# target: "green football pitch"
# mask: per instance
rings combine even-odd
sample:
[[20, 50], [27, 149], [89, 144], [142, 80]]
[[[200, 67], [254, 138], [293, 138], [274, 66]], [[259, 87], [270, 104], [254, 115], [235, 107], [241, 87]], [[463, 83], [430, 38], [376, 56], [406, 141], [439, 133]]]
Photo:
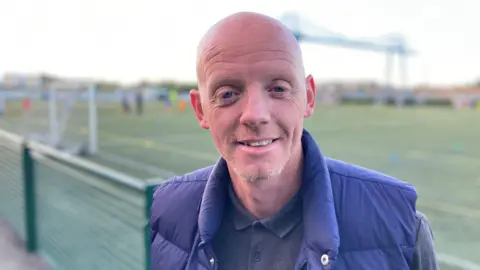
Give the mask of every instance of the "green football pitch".
[[[305, 122], [306, 129], [315, 137], [324, 155], [383, 172], [413, 184], [419, 193], [418, 209], [426, 214], [433, 226], [437, 251], [443, 262], [467, 266], [469, 261], [480, 266], [480, 111], [466, 110], [457, 111], [447, 108], [406, 108], [402, 109], [364, 106], [349, 106], [327, 107], [318, 106], [313, 116]], [[184, 112], [168, 111], [159, 104], [148, 104], [142, 116], [121, 113], [120, 104], [109, 104], [98, 106], [98, 135], [100, 152], [89, 159], [139, 178], [165, 178], [172, 175], [185, 173], [214, 163], [219, 156], [211, 140], [209, 133], [199, 127], [191, 110]], [[18, 104], [9, 104], [6, 116], [0, 117], [0, 128], [17, 131], [23, 120], [17, 109]], [[47, 124], [46, 113], [37, 117], [30, 116], [29, 125], [44, 129]], [[86, 127], [69, 123], [68, 132], [85, 136]], [[86, 116], [72, 113], [72, 119]], [[442, 269], [455, 269], [445, 265]]]

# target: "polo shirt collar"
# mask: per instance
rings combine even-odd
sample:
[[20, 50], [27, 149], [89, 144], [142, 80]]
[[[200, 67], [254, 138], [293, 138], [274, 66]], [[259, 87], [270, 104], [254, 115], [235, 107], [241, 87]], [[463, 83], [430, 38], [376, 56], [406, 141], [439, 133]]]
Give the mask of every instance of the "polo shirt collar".
[[[329, 173], [325, 160], [314, 140], [306, 130], [303, 130], [302, 137], [302, 144], [304, 159], [302, 185], [300, 189], [300, 195], [302, 199], [303, 211], [304, 237], [304, 248], [308, 249], [310, 254], [328, 254], [332, 258], [336, 257], [340, 243], [340, 240], [332, 190]], [[201, 242], [200, 245], [210, 242], [217, 232], [221, 224], [228, 198], [228, 194], [229, 174], [225, 160], [221, 157], [212, 170], [206, 185], [199, 211], [198, 225]]]
[[234, 192], [232, 185], [229, 185], [228, 191], [230, 203], [231, 211], [229, 211], [230, 218], [232, 219], [234, 226], [236, 230], [242, 230], [252, 226], [255, 222], [259, 222], [266, 228], [280, 238], [284, 238], [288, 233], [292, 231], [295, 226], [300, 223], [302, 216], [301, 209], [301, 201], [298, 193], [276, 214], [270, 218], [259, 219], [252, 215], [243, 205]]

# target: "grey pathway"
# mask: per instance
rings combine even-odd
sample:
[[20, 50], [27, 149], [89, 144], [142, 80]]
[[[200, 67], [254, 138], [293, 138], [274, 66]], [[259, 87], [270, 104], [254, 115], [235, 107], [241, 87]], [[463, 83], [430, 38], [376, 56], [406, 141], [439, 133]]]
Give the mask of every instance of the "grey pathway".
[[25, 250], [25, 244], [18, 234], [17, 234], [9, 224], [2, 220], [0, 220], [0, 270], [51, 270], [47, 264], [43, 259], [36, 255], [30, 254]]

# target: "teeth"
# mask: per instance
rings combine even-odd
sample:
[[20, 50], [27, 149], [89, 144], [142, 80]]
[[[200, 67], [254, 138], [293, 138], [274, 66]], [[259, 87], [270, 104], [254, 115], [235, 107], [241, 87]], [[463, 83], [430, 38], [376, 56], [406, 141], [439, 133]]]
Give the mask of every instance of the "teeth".
[[246, 145], [255, 147], [268, 145], [268, 144], [272, 143], [273, 140], [262, 140], [264, 141], [250, 142], [245, 143]]

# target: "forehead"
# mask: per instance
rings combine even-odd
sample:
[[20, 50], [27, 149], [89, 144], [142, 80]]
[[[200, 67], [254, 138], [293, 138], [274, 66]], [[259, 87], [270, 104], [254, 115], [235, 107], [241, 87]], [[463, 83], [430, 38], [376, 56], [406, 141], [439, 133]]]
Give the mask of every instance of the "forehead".
[[261, 39], [235, 42], [228, 40], [222, 43], [213, 43], [205, 49], [202, 58], [202, 66], [204, 78], [207, 84], [212, 81], [222, 79], [226, 77], [235, 78], [265, 79], [276, 76], [293, 78], [301, 69], [302, 65], [297, 54], [290, 44], [281, 40], [267, 39], [269, 37]]

